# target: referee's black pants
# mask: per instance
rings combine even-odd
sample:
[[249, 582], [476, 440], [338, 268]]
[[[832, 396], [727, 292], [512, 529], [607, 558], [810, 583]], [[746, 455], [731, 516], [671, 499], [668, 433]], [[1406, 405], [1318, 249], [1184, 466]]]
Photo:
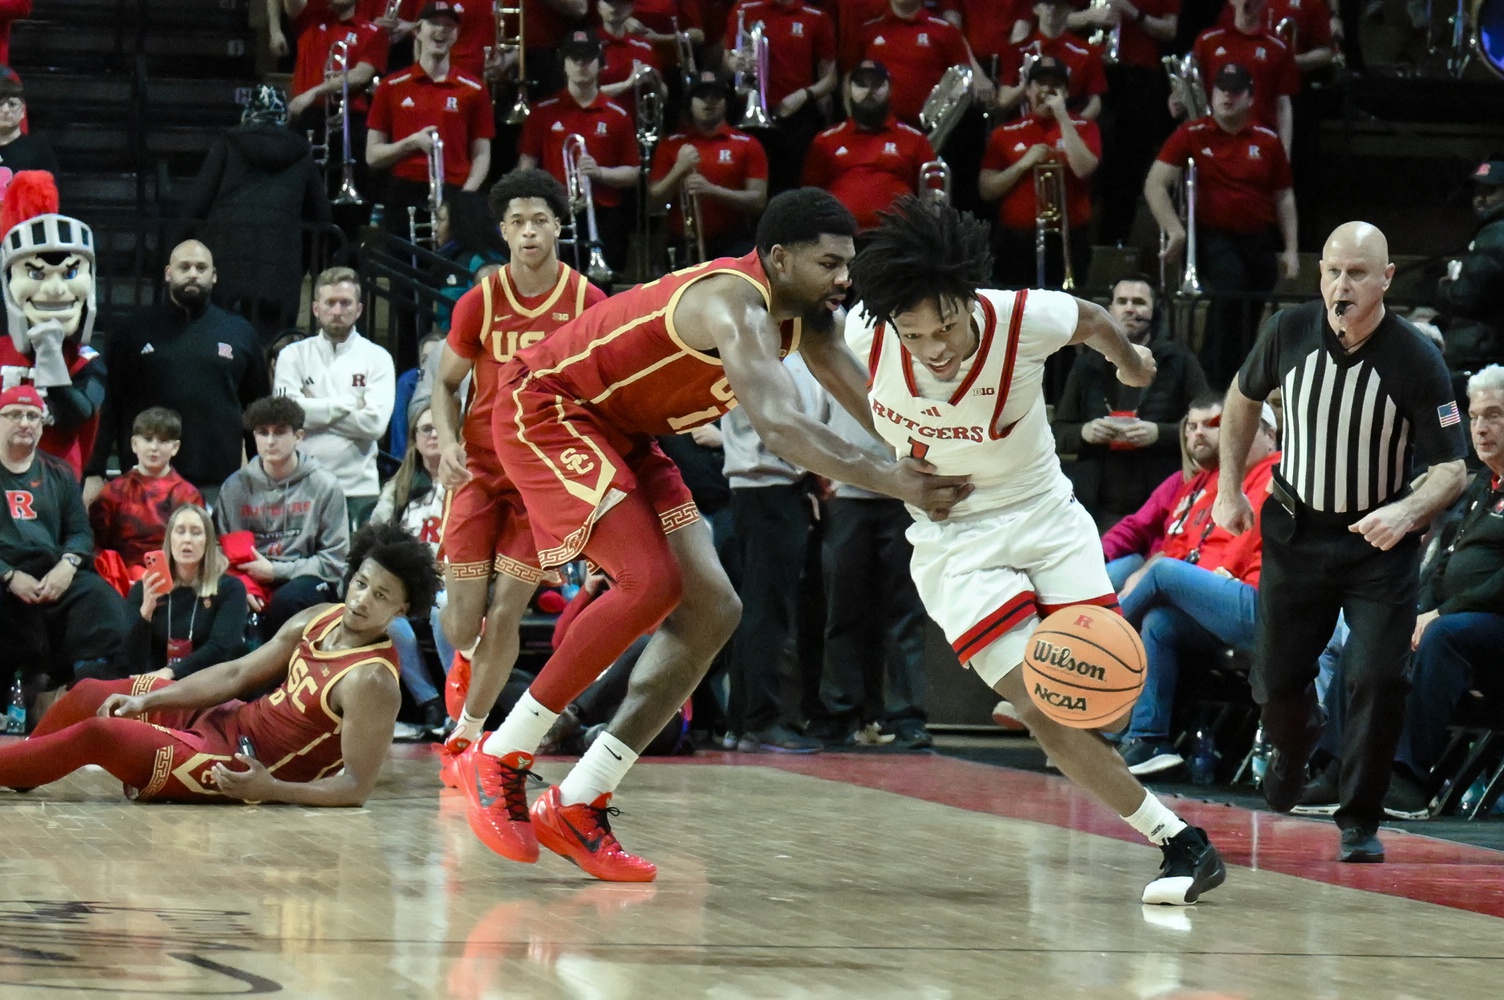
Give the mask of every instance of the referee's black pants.
[[1344, 612], [1351, 633], [1343, 654], [1345, 691], [1332, 691], [1328, 697], [1347, 698], [1336, 821], [1339, 827], [1375, 829], [1383, 818], [1382, 806], [1404, 720], [1409, 643], [1417, 615], [1419, 537], [1409, 535], [1391, 550], [1381, 551], [1340, 523], [1316, 523], [1308, 512], [1293, 514], [1271, 495], [1262, 510], [1263, 563], [1258, 595], [1259, 637], [1251, 684], [1255, 700], [1261, 705], [1265, 734], [1281, 752], [1303, 759], [1316, 744], [1322, 725], [1314, 687], [1318, 658], [1333, 632], [1339, 610]]

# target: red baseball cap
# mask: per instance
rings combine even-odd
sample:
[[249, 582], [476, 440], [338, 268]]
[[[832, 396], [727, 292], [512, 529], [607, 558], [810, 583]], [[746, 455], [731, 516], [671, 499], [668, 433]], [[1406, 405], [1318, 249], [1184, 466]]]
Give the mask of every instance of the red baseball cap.
[[36, 388], [30, 385], [18, 385], [0, 392], [0, 410], [17, 405], [34, 407], [45, 412], [46, 406], [44, 399]]

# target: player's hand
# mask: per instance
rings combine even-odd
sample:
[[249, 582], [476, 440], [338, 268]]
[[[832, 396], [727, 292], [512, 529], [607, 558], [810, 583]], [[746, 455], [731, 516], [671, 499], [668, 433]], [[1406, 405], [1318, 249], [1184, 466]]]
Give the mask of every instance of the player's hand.
[[142, 696], [133, 696], [116, 693], [108, 696], [100, 705], [96, 712], [96, 717], [109, 718], [138, 718], [147, 712]]
[[1417, 649], [1427, 628], [1440, 614], [1439, 610], [1432, 610], [1418, 614], [1412, 637], [1411, 646], [1413, 650]]
[[1361, 520], [1348, 528], [1350, 532], [1361, 534], [1371, 545], [1382, 551], [1387, 551], [1392, 548], [1414, 527], [1409, 516], [1401, 509], [1399, 504], [1388, 504], [1371, 512]]
[[34, 604], [40, 602], [40, 581], [23, 571], [14, 570], [9, 585], [10, 592], [25, 603]]
[[975, 488], [968, 476], [943, 476], [936, 474], [935, 467], [920, 459], [905, 457], [895, 465], [895, 482], [892, 494], [913, 506], [924, 510], [932, 521], [944, 520], [952, 508], [971, 494]]
[[210, 769], [213, 779], [219, 790], [228, 796], [246, 801], [264, 801], [275, 787], [275, 780], [263, 764], [255, 758], [236, 752], [234, 760], [246, 766], [246, 770], [232, 770], [222, 763], [217, 763]]
[[440, 485], [447, 489], [456, 489], [468, 483], [473, 477], [467, 466], [467, 454], [463, 441], [442, 448], [438, 474]]
[[1052, 147], [1043, 143], [1036, 143], [1029, 148], [1024, 155], [1023, 160], [1031, 168], [1049, 159], [1053, 153]]
[[1119, 366], [1116, 373], [1118, 380], [1126, 385], [1136, 387], [1146, 387], [1152, 382], [1157, 372], [1157, 365], [1149, 348], [1141, 345], [1131, 345], [1137, 360], [1135, 364], [1126, 368]]
[[1219, 492], [1212, 509], [1214, 523], [1235, 535], [1251, 530], [1254, 524], [1254, 514], [1252, 506], [1248, 499], [1240, 490], [1236, 492]]
[[989, 106], [997, 100], [998, 94], [998, 88], [995, 82], [984, 73], [974, 74], [972, 89], [975, 100], [983, 107]]
[[1168, 99], [1168, 110], [1170, 115], [1173, 120], [1178, 121], [1185, 119], [1188, 115], [1187, 107], [1173, 94]]

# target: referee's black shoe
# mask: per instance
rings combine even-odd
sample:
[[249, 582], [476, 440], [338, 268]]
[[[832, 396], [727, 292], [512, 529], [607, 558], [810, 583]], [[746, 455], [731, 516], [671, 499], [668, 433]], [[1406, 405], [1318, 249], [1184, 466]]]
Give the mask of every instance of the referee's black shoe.
[[1309, 752], [1298, 758], [1276, 747], [1271, 750], [1266, 769], [1261, 785], [1266, 802], [1273, 811], [1287, 814], [1297, 804], [1306, 782], [1306, 768]]
[[1385, 851], [1375, 828], [1349, 827], [1341, 831], [1340, 861], [1346, 863], [1383, 863], [1385, 859]]

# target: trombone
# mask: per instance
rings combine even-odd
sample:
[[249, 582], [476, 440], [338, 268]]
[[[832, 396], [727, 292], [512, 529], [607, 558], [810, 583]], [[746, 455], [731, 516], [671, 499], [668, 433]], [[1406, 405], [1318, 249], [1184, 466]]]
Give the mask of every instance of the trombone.
[[[1194, 158], [1187, 158], [1184, 178], [1180, 188], [1180, 205], [1178, 210], [1186, 231], [1184, 268], [1177, 292], [1182, 297], [1200, 297], [1203, 291], [1197, 268], [1196, 210], [1197, 204], [1197, 168]], [[1167, 255], [1170, 239], [1166, 230], [1160, 228], [1160, 288], [1166, 292], [1169, 288]]]
[[675, 37], [681, 77], [686, 95], [693, 86], [698, 76], [698, 68], [692, 42], [689, 33], [680, 29], [678, 16], [672, 16], [671, 21], [672, 31]]
[[436, 128], [429, 128], [432, 140], [427, 155], [428, 181], [427, 220], [420, 223], [417, 217], [418, 206], [408, 206], [409, 232], [409, 242], [434, 249], [438, 247], [438, 220], [443, 201], [444, 171], [444, 144]]
[[737, 69], [734, 79], [734, 90], [745, 99], [745, 110], [738, 124], [741, 129], [769, 128], [774, 124], [768, 114], [766, 89], [769, 66], [769, 50], [763, 22], [759, 21], [749, 31], [745, 25], [745, 9], [738, 11], [736, 54], [739, 66], [744, 66], [750, 61], [752, 69]]
[[680, 188], [680, 205], [686, 249], [686, 266], [703, 262], [707, 259], [702, 210], [699, 197], [690, 193], [687, 183]]
[[316, 162], [324, 171], [327, 185], [328, 168], [334, 144], [332, 139], [337, 128], [341, 133], [341, 180], [337, 194], [332, 200], [333, 205], [362, 205], [364, 202], [355, 186], [353, 172], [355, 163], [352, 152], [349, 114], [350, 100], [349, 68], [350, 44], [342, 39], [331, 44], [324, 68], [325, 80], [337, 72], [341, 76], [341, 85], [338, 94], [326, 93], [323, 100], [324, 134], [322, 143], [313, 143], [313, 130], [308, 130], [308, 139]]
[[922, 163], [919, 172], [919, 196], [926, 201], [940, 205], [949, 205], [951, 201], [952, 177], [951, 170], [945, 160], [938, 159]]
[[[645, 68], [639, 74], [634, 84], [636, 119], [636, 137], [639, 147], [640, 159], [643, 164], [651, 164], [656, 147], [661, 138], [663, 119], [663, 100], [656, 75], [649, 74]], [[639, 171], [637, 220], [641, 254], [650, 255], [652, 210], [649, 204], [647, 171]]]
[[586, 215], [588, 243], [588, 263], [584, 273], [589, 280], [601, 285], [610, 284], [614, 276], [605, 260], [597, 226], [591, 179], [580, 170], [580, 160], [589, 153], [585, 138], [578, 133], [570, 133], [564, 140], [562, 151], [566, 191], [569, 199], [571, 214], [570, 231], [577, 269], [579, 264], [578, 215], [583, 211]]
[[[528, 100], [528, 87], [524, 41], [525, 27], [525, 3], [521, 0], [514, 0], [510, 7], [502, 0], [498, 0], [494, 8], [495, 22], [494, 46], [486, 46], [488, 58], [492, 51], [501, 54], [511, 51], [516, 51], [515, 77], [514, 82], [516, 93], [514, 102], [503, 120], [506, 125], [519, 126], [525, 122], [530, 112]], [[515, 17], [515, 28], [511, 27], [508, 19]]]
[[1063, 265], [1061, 290], [1069, 292], [1075, 289], [1070, 243], [1067, 194], [1065, 179], [1065, 166], [1061, 161], [1051, 158], [1038, 163], [1033, 169], [1033, 177], [1036, 206], [1035, 231], [1036, 287], [1046, 288], [1047, 237], [1053, 233], [1060, 237]]

